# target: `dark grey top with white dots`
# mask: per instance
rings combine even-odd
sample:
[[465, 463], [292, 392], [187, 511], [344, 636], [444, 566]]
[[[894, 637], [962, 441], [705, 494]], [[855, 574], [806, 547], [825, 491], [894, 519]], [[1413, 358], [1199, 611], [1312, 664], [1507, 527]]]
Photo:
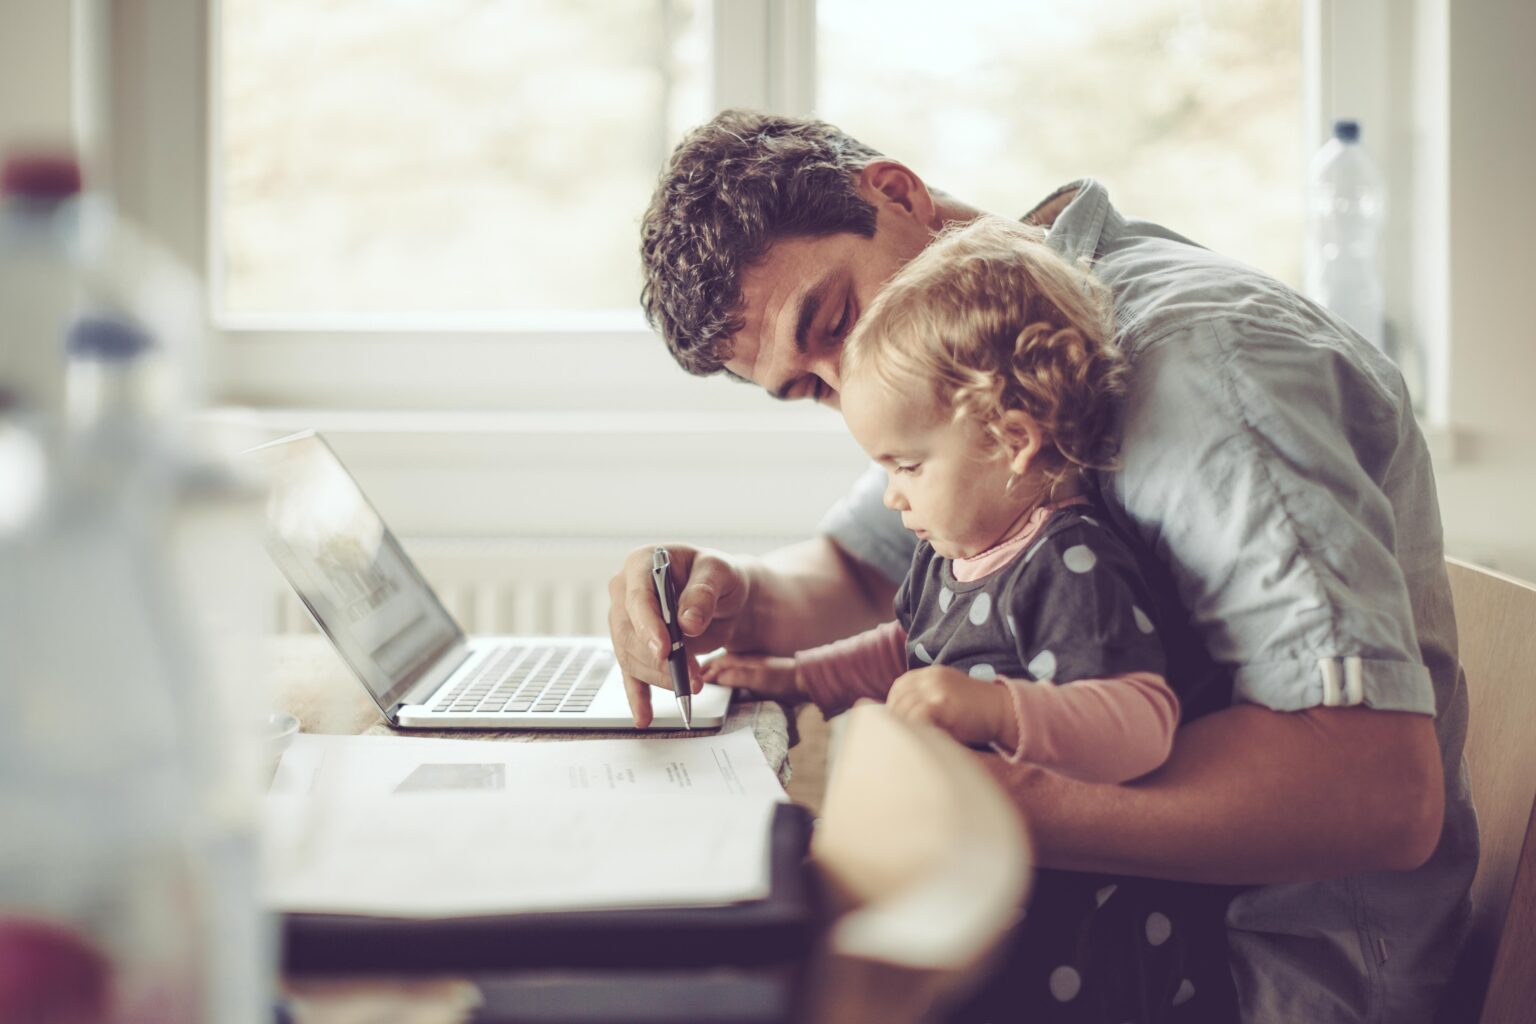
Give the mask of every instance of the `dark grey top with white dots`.
[[908, 668], [937, 663], [966, 671], [975, 678], [1047, 679], [1061, 683], [1141, 672], [1167, 674], [1167, 660], [1157, 626], [1158, 611], [1128, 546], [1090, 506], [1074, 505], [1056, 511], [1023, 554], [992, 574], [968, 583], [955, 580], [951, 560], [938, 555], [927, 541], [919, 543], [908, 574], [896, 597], [896, 614], [908, 633]]

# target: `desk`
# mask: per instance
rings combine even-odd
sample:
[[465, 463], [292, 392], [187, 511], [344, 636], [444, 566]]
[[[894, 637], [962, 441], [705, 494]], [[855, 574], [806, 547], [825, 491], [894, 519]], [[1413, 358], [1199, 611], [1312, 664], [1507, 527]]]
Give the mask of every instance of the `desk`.
[[[274, 708], [297, 716], [305, 733], [458, 737], [520, 742], [628, 737], [638, 735], [628, 731], [533, 732], [396, 730], [387, 724], [373, 702], [323, 636], [307, 635], [273, 638], [269, 648], [270, 693]], [[483, 996], [494, 1000], [497, 980], [442, 977], [410, 978], [316, 979], [289, 979], [284, 986], [294, 1000], [295, 1024], [387, 1020], [404, 1024], [444, 1024], [473, 1020]], [[782, 784], [789, 782], [792, 733], [784, 708], [775, 702], [735, 702], [721, 730], [750, 729]], [[741, 991], [739, 979], [713, 993], [708, 990], [719, 981], [700, 971], [686, 983], [697, 991], [701, 1005], [710, 1005], [727, 1019], [726, 990]], [[635, 1020], [643, 1019], [645, 988], [660, 985], [674, 989], [683, 982], [680, 977], [660, 978], [636, 976]], [[771, 980], [764, 980], [763, 999], [772, 995]], [[686, 732], [668, 731], [645, 735], [686, 736]]]

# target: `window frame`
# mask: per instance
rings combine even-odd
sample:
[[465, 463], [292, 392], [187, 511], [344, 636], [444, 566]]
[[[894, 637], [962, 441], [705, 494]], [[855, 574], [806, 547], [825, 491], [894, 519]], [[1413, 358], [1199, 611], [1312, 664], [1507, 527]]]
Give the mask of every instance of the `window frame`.
[[[574, 314], [569, 317], [274, 318], [245, 316], [210, 325], [212, 377], [209, 398], [214, 403], [286, 408], [352, 409], [692, 409], [704, 414], [766, 409], [741, 386], [704, 384], [680, 373], [637, 311], [632, 314]], [[94, 5], [110, 20], [111, 80], [103, 108], [107, 123], [83, 124], [78, 131], [106, 154], [102, 162], [121, 207], [201, 273], [212, 273], [219, 227], [216, 102], [220, 0], [196, 7], [201, 17], [189, 17], [184, 7], [144, 0]], [[1320, 144], [1334, 111], [1346, 111], [1395, 138], [1414, 128], [1418, 103], [1391, 105], [1397, 69], [1413, 56], [1397, 52], [1419, 44], [1393, 27], [1389, 0], [1304, 0], [1304, 147]], [[713, 107], [746, 106], [798, 114], [814, 112], [816, 0], [706, 0]], [[1431, 388], [1425, 402], [1432, 419], [1445, 414], [1445, 247], [1421, 244], [1444, 216], [1422, 220], [1388, 247], [1388, 315], [1429, 353]], [[1393, 192], [1419, 212], [1430, 189], [1421, 181], [1388, 180]], [[1388, 44], [1372, 62], [1357, 59], [1362, 54], [1384, 38]], [[604, 366], [603, 374], [570, 375], [571, 366]], [[184, 203], [188, 192], [205, 197], [199, 204]]]
[[[224, 315], [209, 320], [224, 372], [214, 400], [228, 403], [346, 409], [455, 409], [684, 408], [717, 413], [738, 409], [744, 388], [703, 388], [679, 373], [637, 306], [632, 312], [573, 311], [569, 314], [490, 314], [398, 316], [296, 316]], [[710, 109], [739, 106], [807, 113], [814, 88], [814, 0], [703, 0], [709, 46]], [[209, 269], [210, 296], [219, 285], [220, 177], [217, 89], [221, 0], [212, 0], [203, 42], [208, 73], [202, 90], [208, 98], [207, 132], [202, 145], [206, 230], [199, 266]], [[616, 371], [597, 377], [570, 378], [571, 366], [601, 366]]]

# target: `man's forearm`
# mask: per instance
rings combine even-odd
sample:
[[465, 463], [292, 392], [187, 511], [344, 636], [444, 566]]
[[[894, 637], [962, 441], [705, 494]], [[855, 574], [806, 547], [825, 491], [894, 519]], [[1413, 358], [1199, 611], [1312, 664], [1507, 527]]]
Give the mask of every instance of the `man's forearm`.
[[745, 626], [732, 637], [733, 649], [785, 655], [853, 635], [891, 618], [895, 585], [870, 568], [848, 557], [829, 539], [820, 537], [772, 552], [742, 565], [751, 589]]
[[1117, 786], [1077, 782], [1030, 765], [1010, 766], [994, 755], [977, 755], [1005, 786], [1027, 820], [1040, 866], [1226, 884], [1269, 884], [1312, 880], [1378, 870], [1408, 870], [1423, 862], [1435, 848], [1443, 815], [1443, 777], [1431, 718], [1419, 715], [1345, 707], [1284, 714], [1252, 705], [1238, 705], [1192, 722], [1178, 732], [1172, 756], [1160, 770], [1134, 783]]

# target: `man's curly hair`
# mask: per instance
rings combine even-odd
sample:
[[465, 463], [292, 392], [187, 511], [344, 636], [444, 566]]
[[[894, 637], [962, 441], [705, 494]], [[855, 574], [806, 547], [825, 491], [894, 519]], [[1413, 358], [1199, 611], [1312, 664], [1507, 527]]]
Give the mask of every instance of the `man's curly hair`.
[[780, 238], [819, 237], [846, 232], [872, 237], [877, 223], [875, 207], [859, 195], [853, 175], [882, 154], [824, 122], [729, 109], [685, 136], [669, 159], [642, 222], [641, 245], [644, 281], [640, 299], [649, 322], [662, 336], [678, 363], [691, 373], [705, 377], [719, 372], [731, 355], [732, 338], [743, 326], [742, 275]]

